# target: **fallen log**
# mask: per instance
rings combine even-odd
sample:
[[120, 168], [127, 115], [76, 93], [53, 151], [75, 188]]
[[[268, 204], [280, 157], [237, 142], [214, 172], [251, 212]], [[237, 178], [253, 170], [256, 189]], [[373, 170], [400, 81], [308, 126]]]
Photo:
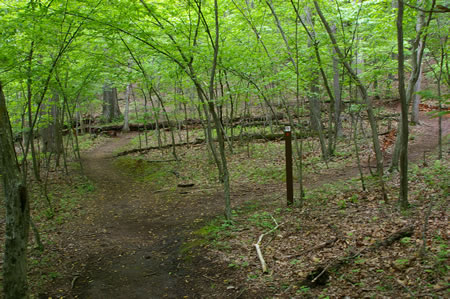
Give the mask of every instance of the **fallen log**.
[[[200, 125], [202, 121], [193, 119], [189, 119], [187, 120], [178, 122], [172, 121], [162, 121], [157, 124], [155, 123], [140, 124], [136, 124], [132, 123], [129, 125], [130, 131], [149, 130], [154, 130], [158, 127], [162, 129], [167, 128], [178, 128], [180, 124], [182, 127], [189, 126], [193, 126]], [[121, 131], [124, 125], [120, 124], [121, 125], [112, 125], [92, 127], [92, 132], [97, 134], [103, 131]]]
[[[115, 155], [116, 157], [141, 152], [146, 152], [151, 150], [162, 149], [166, 149], [175, 146], [177, 147], [189, 145], [195, 145], [202, 144], [206, 142], [206, 140], [198, 137], [195, 141], [187, 143], [188, 142], [177, 143], [173, 145], [172, 144], [168, 144], [161, 146], [154, 146], [138, 149], [133, 149], [121, 152]], [[238, 141], [260, 140], [269, 141], [279, 141], [284, 139], [284, 133], [276, 134], [260, 134], [254, 133], [256, 134], [243, 134], [239, 136], [228, 137], [229, 140]], [[309, 132], [296, 133], [297, 138], [314, 136], [317, 133]], [[218, 140], [214, 139], [214, 143]]]
[[379, 240], [370, 246], [364, 248], [358, 251], [355, 251], [351, 249], [349, 253], [343, 257], [339, 257], [326, 264], [322, 264], [318, 266], [312, 271], [308, 275], [299, 285], [304, 286], [315, 287], [327, 284], [329, 272], [337, 270], [344, 265], [363, 254], [365, 254], [378, 249], [382, 247], [386, 247], [403, 238], [412, 236], [414, 229], [414, 225], [409, 225], [393, 233], [384, 239]]
[[[165, 149], [173, 147], [173, 145], [171, 144], [165, 144], [167, 145], [157, 146], [153, 146], [144, 148], [140, 148], [128, 150], [116, 154], [116, 157], [122, 156], [134, 153], [140, 153], [158, 149]], [[174, 145], [178, 147], [180, 146], [191, 145], [196, 145], [204, 143], [206, 141], [203, 139], [196, 139], [195, 141], [187, 143], [188, 142], [178, 143]]]
[[[158, 126], [155, 122], [144, 124], [138, 124], [132, 123], [129, 125], [130, 131], [149, 130], [154, 130], [158, 127], [162, 129], [173, 128], [186, 128], [186, 126], [200, 126], [203, 121], [198, 119], [187, 119], [178, 122], [174, 121], [162, 121], [158, 122]], [[224, 120], [224, 122], [232, 125], [233, 126], [255, 122], [259, 122], [260, 123], [264, 121], [275, 120], [280, 120], [284, 118], [283, 113], [279, 113], [274, 116], [272, 115], [265, 116], [241, 117], [234, 118], [230, 121], [231, 120]], [[92, 132], [97, 134], [103, 131], [121, 131], [124, 125], [120, 124], [118, 125], [113, 125], [99, 126], [91, 127]]]
[[229, 120], [228, 123], [236, 124], [240, 124], [252, 122], [257, 122], [273, 120], [280, 120], [284, 118], [284, 114], [282, 113], [276, 113], [275, 115], [269, 114], [271, 115], [255, 116], [246, 116], [233, 118], [231, 122]]

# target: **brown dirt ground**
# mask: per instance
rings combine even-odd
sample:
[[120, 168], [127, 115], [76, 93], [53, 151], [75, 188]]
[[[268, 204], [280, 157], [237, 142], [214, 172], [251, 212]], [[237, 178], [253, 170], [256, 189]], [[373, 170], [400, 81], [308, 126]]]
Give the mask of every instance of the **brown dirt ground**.
[[[59, 294], [67, 298], [207, 298], [206, 285], [212, 284], [208, 273], [215, 273], [217, 277], [226, 278], [230, 269], [214, 269], [207, 259], [203, 259], [200, 252], [188, 263], [180, 253], [180, 248], [193, 230], [209, 219], [221, 213], [223, 209], [223, 201], [220, 192], [211, 195], [201, 190], [197, 192], [187, 192], [179, 187], [174, 193], [156, 192], [147, 185], [136, 180], [114, 165], [114, 151], [128, 143], [135, 135], [123, 134], [83, 155], [84, 172], [96, 187], [96, 198], [85, 217], [75, 221], [73, 233], [66, 236], [68, 257], [67, 267], [71, 269], [71, 277], [64, 277], [65, 289], [70, 289], [69, 293]], [[416, 137], [410, 144], [410, 160], [417, 160], [423, 158], [423, 153], [431, 151], [437, 147], [437, 120], [422, 116], [423, 122], [414, 129]], [[254, 200], [277, 190], [281, 190], [285, 187], [279, 184], [263, 186], [233, 186], [233, 205], [238, 206], [248, 200]], [[306, 184], [310, 187], [337, 180], [343, 180], [356, 176], [358, 169], [354, 166], [332, 172], [310, 175]], [[54, 289], [49, 293], [59, 296], [56, 291], [59, 286], [54, 285]], [[447, 118], [444, 132], [449, 132], [449, 123]], [[226, 296], [225, 292], [214, 297]], [[49, 297], [43, 294], [42, 298]]]

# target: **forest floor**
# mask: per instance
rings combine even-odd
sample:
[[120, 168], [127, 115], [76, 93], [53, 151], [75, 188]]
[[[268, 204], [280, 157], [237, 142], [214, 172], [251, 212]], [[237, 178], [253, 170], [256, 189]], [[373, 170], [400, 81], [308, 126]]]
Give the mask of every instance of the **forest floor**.
[[[350, 180], [358, 176], [358, 168], [354, 163], [338, 164], [336, 168], [320, 169], [306, 173], [305, 186], [309, 194], [308, 203], [285, 209], [284, 183], [271, 181], [261, 184], [251, 182], [233, 183], [232, 194], [235, 221], [231, 224], [217, 218], [223, 211], [224, 204], [220, 186], [196, 184], [192, 187], [181, 187], [168, 178], [165, 184], [153, 184], [141, 178], [150, 163], [159, 165], [165, 162], [149, 162], [145, 159], [119, 160], [115, 155], [137, 137], [134, 132], [110, 138], [82, 154], [84, 173], [96, 188], [87, 201], [77, 208], [82, 212], [73, 211], [73, 218], [52, 231], [56, 234], [49, 252], [55, 251], [57, 274], [40, 287], [39, 298], [236, 298], [296, 297], [300, 298], [332, 297], [396, 296], [427, 295], [448, 289], [449, 277], [430, 265], [442, 267], [442, 261], [419, 262], [416, 253], [421, 244], [423, 222], [430, 222], [426, 227], [427, 246], [434, 257], [441, 254], [442, 245], [448, 246], [448, 201], [435, 191], [425, 192], [418, 181], [427, 174], [417, 174], [417, 181], [411, 176], [413, 212], [405, 213], [397, 208], [395, 187], [388, 188], [390, 202], [381, 201], [378, 188], [369, 182], [369, 191], [360, 191], [358, 180]], [[312, 268], [323, 263], [331, 263], [352, 248], [362, 248], [384, 238], [408, 224], [415, 224], [414, 235], [409, 239], [391, 249], [371, 254], [356, 260], [359, 266], [348, 269], [349, 275], [330, 273], [330, 282], [318, 288], [300, 284]], [[435, 151], [437, 144], [437, 120], [422, 114], [422, 124], [413, 128], [414, 139], [409, 146], [409, 160], [420, 165], [427, 163], [425, 156]], [[253, 243], [257, 243], [258, 235], [269, 232], [261, 246], [269, 268], [269, 274], [262, 273]], [[448, 270], [448, 253], [445, 246], [443, 266]], [[444, 122], [444, 136], [449, 134], [449, 122], [447, 118]], [[425, 279], [417, 273], [421, 266], [430, 278]], [[410, 277], [423, 279], [424, 283], [418, 285]], [[368, 164], [363, 162], [364, 173], [368, 176]], [[398, 179], [395, 175], [390, 175], [394, 185]], [[440, 174], [448, 178], [448, 169]], [[275, 228], [275, 221], [279, 221], [280, 227]]]

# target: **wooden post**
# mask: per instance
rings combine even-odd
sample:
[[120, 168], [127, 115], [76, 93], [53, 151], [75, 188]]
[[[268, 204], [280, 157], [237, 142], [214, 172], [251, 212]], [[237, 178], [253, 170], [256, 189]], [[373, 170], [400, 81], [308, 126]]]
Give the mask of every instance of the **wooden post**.
[[294, 200], [293, 199], [293, 178], [292, 157], [292, 147], [291, 128], [290, 126], [286, 126], [284, 131], [285, 139], [285, 145], [286, 167], [286, 176], [287, 198], [287, 204], [288, 206], [293, 204]]

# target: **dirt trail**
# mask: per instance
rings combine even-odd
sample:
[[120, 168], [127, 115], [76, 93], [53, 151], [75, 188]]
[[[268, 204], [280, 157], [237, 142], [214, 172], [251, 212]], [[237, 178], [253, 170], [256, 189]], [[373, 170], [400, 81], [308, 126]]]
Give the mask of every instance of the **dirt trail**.
[[218, 213], [222, 208], [222, 200], [218, 197], [193, 196], [185, 197], [177, 192], [173, 194], [154, 193], [146, 184], [137, 182], [114, 165], [113, 152], [130, 141], [133, 135], [129, 134], [114, 139], [100, 147], [84, 155], [83, 162], [86, 174], [94, 183], [100, 198], [94, 203], [95, 207], [92, 224], [85, 235], [94, 236], [95, 244], [90, 250], [88, 262], [84, 271], [75, 282], [74, 297], [85, 298], [181, 298], [190, 292], [184, 288], [189, 278], [180, 263], [179, 249], [186, 236], [195, 222]]
[[[426, 113], [421, 111], [419, 115], [420, 117], [420, 124], [415, 126], [410, 126], [410, 138], [414, 140], [410, 140], [408, 146], [408, 161], [417, 163], [425, 158], [425, 162], [430, 162], [430, 153], [436, 150], [438, 146], [438, 132], [439, 130], [437, 118], [430, 118]], [[336, 180], [343, 181], [360, 175], [357, 165], [354, 165], [332, 170], [324, 170], [319, 173], [308, 174], [308, 181], [305, 182], [306, 187], [317, 187], [325, 183], [336, 182]], [[442, 132], [443, 138], [450, 133], [450, 123], [448, 115], [442, 122]], [[394, 146], [392, 143], [389, 152], [384, 154], [384, 158], [385, 172], [390, 165], [392, 156], [391, 153]], [[369, 175], [370, 173], [367, 159], [361, 161], [361, 162], [364, 175]], [[376, 163], [374, 154], [372, 154], [370, 163], [371, 163], [370, 167], [374, 173], [376, 171]], [[401, 107], [397, 107], [397, 111], [399, 111]]]
[[[167, 298], [201, 297], [194, 292], [200, 288], [189, 283], [195, 274], [192, 270], [184, 268], [179, 254], [181, 245], [198, 222], [221, 213], [223, 209], [223, 201], [220, 195], [211, 196], [200, 192], [186, 195], [176, 191], [156, 193], [146, 184], [137, 182], [113, 164], [114, 151], [128, 143], [134, 137], [133, 133], [120, 136], [84, 155], [83, 161], [86, 175], [94, 182], [99, 198], [93, 203], [94, 209], [91, 220], [86, 222], [80, 235], [80, 242], [86, 245], [85, 251], [89, 254], [85, 268], [74, 281], [73, 296], [79, 298]], [[423, 117], [422, 125], [417, 128], [417, 136], [410, 146], [410, 160], [420, 160], [424, 152], [433, 150], [437, 144], [437, 120]], [[353, 166], [348, 168], [312, 175], [307, 183], [310, 187], [333, 181], [344, 179], [357, 175], [357, 168]], [[267, 193], [267, 189], [281, 188], [277, 186], [265, 186], [259, 190], [238, 190], [234, 188], [234, 204], [237, 205], [248, 197], [256, 198], [260, 194]], [[449, 122], [444, 120], [444, 132], [449, 133]]]

